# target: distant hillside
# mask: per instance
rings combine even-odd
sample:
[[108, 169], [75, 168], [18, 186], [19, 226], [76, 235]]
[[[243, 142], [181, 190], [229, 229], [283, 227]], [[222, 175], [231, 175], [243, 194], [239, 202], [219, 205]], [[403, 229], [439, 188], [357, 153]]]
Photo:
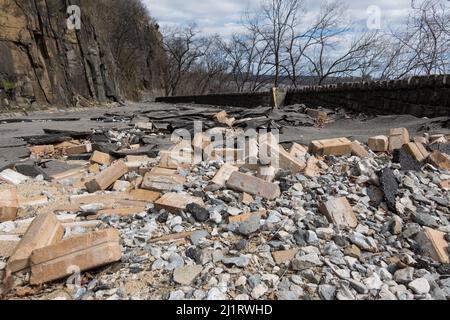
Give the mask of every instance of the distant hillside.
[[[140, 90], [158, 89], [160, 74], [160, 60], [164, 59], [158, 27], [149, 16], [146, 8], [137, 0], [0, 0], [0, 106], [17, 105], [25, 108], [33, 103], [70, 106], [86, 99], [101, 101], [116, 101], [127, 98], [138, 99]], [[67, 7], [71, 5], [78, 5], [81, 10], [81, 30], [70, 30], [67, 26]]]

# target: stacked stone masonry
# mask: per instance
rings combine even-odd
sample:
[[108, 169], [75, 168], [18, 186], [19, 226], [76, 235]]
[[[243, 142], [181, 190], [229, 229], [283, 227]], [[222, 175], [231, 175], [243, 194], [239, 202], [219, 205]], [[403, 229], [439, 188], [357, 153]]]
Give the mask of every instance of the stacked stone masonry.
[[[401, 80], [347, 83], [322, 86], [314, 86], [288, 91], [285, 104], [289, 105], [296, 104], [304, 104], [310, 107], [342, 107], [349, 110], [375, 114], [409, 114], [419, 117], [437, 117], [450, 115], [450, 75], [437, 75], [433, 76], [412, 77], [408, 79]], [[270, 105], [270, 92], [261, 93], [219, 94], [213, 95], [157, 98], [156, 102], [181, 103], [192, 103], [225, 106], [253, 107]]]

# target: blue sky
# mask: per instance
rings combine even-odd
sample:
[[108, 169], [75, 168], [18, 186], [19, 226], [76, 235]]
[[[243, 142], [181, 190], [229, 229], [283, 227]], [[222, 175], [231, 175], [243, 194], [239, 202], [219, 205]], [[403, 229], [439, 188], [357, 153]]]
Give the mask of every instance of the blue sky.
[[[163, 26], [183, 25], [194, 21], [201, 29], [204, 33], [211, 34], [217, 33], [226, 37], [234, 32], [241, 30], [240, 19], [244, 10], [248, 7], [253, 8], [259, 4], [262, 0], [144, 0], [154, 18]], [[394, 28], [402, 23], [403, 19], [407, 16], [410, 5], [410, 0], [360, 0], [356, 1], [342, 0], [348, 3], [349, 15], [357, 22], [357, 26], [361, 27], [365, 26], [368, 15], [366, 11], [368, 7], [373, 5], [377, 6], [381, 9], [382, 25], [382, 29]], [[305, 0], [307, 13], [303, 20], [307, 21], [318, 12], [320, 4], [320, 0]]]

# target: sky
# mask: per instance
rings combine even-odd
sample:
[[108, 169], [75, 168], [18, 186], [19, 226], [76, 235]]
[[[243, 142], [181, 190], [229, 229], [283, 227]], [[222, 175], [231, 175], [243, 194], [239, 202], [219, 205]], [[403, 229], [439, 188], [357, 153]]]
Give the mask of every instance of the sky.
[[[204, 34], [218, 34], [227, 37], [234, 33], [244, 29], [240, 24], [242, 13], [248, 8], [255, 8], [264, 0], [143, 0], [148, 7], [151, 14], [163, 28], [167, 26], [175, 26], [184, 25], [195, 22]], [[346, 0], [342, 0], [348, 3], [348, 14], [354, 19], [356, 28], [362, 28], [366, 26], [369, 15], [367, 11], [370, 6], [376, 6], [380, 9], [381, 19], [381, 29], [387, 30], [401, 26], [403, 19], [407, 17], [410, 4], [410, 0], [360, 0], [356, 1]], [[305, 7], [307, 11], [303, 20], [307, 21], [319, 12], [320, 0], [305, 0]]]

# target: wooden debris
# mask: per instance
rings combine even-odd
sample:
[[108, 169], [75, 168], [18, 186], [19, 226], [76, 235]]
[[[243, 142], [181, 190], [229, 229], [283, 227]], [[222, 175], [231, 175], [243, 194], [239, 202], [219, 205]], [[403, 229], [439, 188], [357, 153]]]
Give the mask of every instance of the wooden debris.
[[64, 233], [64, 228], [53, 213], [45, 213], [38, 216], [34, 219], [23, 237], [8, 261], [8, 267], [13, 273], [24, 269], [29, 266], [29, 259], [33, 250], [53, 244], [61, 240]]
[[154, 203], [156, 209], [159, 210], [164, 209], [172, 213], [176, 214], [186, 209], [186, 206], [191, 203], [195, 203], [201, 206], [204, 206], [204, 203], [202, 199], [198, 197], [194, 197], [189, 195], [176, 193], [167, 193], [164, 195]]
[[312, 141], [309, 147], [309, 153], [319, 155], [331, 155], [340, 156], [352, 153], [351, 152], [351, 141], [346, 138], [337, 138], [335, 139], [328, 139], [322, 140]]
[[319, 207], [319, 211], [326, 216], [330, 223], [345, 227], [354, 228], [358, 225], [358, 221], [348, 200], [344, 197], [340, 198], [333, 198], [325, 202], [322, 202]]
[[77, 271], [80, 272], [106, 265], [121, 259], [122, 254], [119, 242], [119, 232], [113, 228], [86, 234], [66, 239], [58, 243], [40, 249], [34, 250], [31, 256], [31, 271], [30, 284], [35, 285], [44, 283], [66, 277]]
[[11, 189], [9, 190], [0, 190], [0, 222], [11, 221], [16, 219], [19, 206], [18, 202], [17, 189]]
[[234, 190], [248, 193], [252, 195], [259, 196], [266, 199], [271, 200], [278, 198], [281, 194], [280, 188], [277, 184], [265, 182], [264, 180], [248, 175], [238, 172], [234, 172], [226, 183], [227, 187]]
[[92, 193], [101, 190], [105, 190], [111, 186], [115, 181], [119, 179], [128, 172], [128, 168], [122, 160], [119, 160], [106, 169], [100, 173], [93, 179], [85, 183], [85, 185], [88, 191]]

